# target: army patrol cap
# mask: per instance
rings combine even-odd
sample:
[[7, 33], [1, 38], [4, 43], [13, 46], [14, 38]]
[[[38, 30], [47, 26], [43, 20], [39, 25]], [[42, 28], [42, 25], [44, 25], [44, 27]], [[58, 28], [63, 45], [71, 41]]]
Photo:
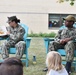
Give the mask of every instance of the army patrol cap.
[[8, 23], [13, 20], [18, 20], [16, 16], [10, 16], [12, 17], [7, 17], [8, 19], [7, 23]]
[[73, 15], [69, 15], [65, 18], [64, 19], [64, 20], [73, 21], [75, 21], [75, 17]]

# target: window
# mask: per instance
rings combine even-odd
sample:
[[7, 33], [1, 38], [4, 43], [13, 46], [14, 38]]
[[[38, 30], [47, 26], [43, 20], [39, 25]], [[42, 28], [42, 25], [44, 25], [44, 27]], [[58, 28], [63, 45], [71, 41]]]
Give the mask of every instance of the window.
[[[70, 14], [49, 14], [49, 19], [48, 28], [60, 27], [60, 26], [64, 25], [64, 20], [62, 19], [69, 15]], [[76, 14], [71, 14], [75, 16], [76, 16]]]

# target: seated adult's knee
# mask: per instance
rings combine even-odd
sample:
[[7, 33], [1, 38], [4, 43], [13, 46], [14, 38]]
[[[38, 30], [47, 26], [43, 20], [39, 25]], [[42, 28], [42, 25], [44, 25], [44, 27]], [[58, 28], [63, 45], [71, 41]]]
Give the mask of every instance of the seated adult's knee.
[[16, 47], [21, 46], [25, 46], [26, 45], [24, 41], [22, 41], [18, 42], [15, 46]]
[[56, 41], [53, 41], [48, 44], [53, 44], [53, 45], [57, 43]]
[[67, 44], [74, 44], [74, 42], [72, 41], [68, 41]]

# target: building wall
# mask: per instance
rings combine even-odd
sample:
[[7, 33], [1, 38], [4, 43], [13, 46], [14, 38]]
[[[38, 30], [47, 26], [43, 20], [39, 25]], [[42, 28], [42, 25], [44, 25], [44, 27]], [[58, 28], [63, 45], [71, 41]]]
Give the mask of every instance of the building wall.
[[0, 0], [0, 25], [4, 25], [7, 26], [8, 24], [6, 23], [8, 15], [9, 16], [15, 15], [22, 21], [20, 22], [24, 23], [29, 26], [29, 33], [33, 32], [36, 33], [42, 32], [45, 33], [45, 32], [48, 33], [54, 31], [56, 32], [58, 29], [59, 28], [49, 29], [48, 28], [48, 15], [49, 13], [53, 13], [58, 14], [56, 13], [60, 14], [58, 13], [67, 14], [65, 13], [70, 14], [76, 14], [76, 8], [75, 10], [76, 5], [76, 1], [74, 6], [70, 6], [69, 2], [65, 2], [60, 4], [56, 2], [58, 1], [56, 0]]

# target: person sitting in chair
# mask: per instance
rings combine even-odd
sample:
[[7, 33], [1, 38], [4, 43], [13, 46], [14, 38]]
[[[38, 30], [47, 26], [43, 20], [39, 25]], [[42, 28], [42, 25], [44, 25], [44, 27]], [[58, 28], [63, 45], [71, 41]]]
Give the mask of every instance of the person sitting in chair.
[[16, 49], [16, 57], [19, 59], [21, 59], [25, 49], [25, 42], [23, 41], [23, 37], [25, 33], [25, 29], [17, 23], [20, 23], [20, 19], [19, 19], [15, 16], [10, 16], [12, 17], [8, 17], [8, 21], [6, 22], [10, 25], [7, 27], [7, 33], [6, 33], [9, 37], [9, 39], [4, 42], [1, 47], [2, 52], [1, 53], [3, 59], [7, 58], [8, 56], [9, 58], [9, 50], [11, 47], [15, 47]]
[[[49, 51], [57, 51], [59, 49], [63, 49], [64, 48], [66, 52], [66, 66], [65, 66], [68, 73], [72, 72], [71, 71], [71, 65], [74, 58], [74, 50], [76, 49], [75, 46], [76, 43], [74, 42], [73, 42], [76, 38], [76, 28], [74, 27], [73, 26], [73, 25], [75, 21], [75, 17], [73, 15], [69, 15], [64, 19], [65, 21], [65, 27], [67, 27], [59, 30], [58, 33], [55, 38], [54, 41], [49, 44]], [[47, 69], [47, 68], [43, 70], [44, 71], [48, 70]]]
[[75, 17], [73, 15], [69, 15], [63, 20], [65, 20], [65, 24], [66, 28], [63, 29], [58, 31], [58, 33], [55, 38], [55, 42], [54, 40], [51, 44], [50, 42], [49, 49], [49, 51], [57, 51], [55, 50], [64, 48], [66, 52], [66, 66], [65, 66], [68, 73], [70, 73], [71, 69], [71, 66], [74, 56], [75, 45], [76, 43], [75, 43], [72, 41], [76, 39], [76, 28], [74, 27], [73, 26], [73, 25], [75, 21]]

